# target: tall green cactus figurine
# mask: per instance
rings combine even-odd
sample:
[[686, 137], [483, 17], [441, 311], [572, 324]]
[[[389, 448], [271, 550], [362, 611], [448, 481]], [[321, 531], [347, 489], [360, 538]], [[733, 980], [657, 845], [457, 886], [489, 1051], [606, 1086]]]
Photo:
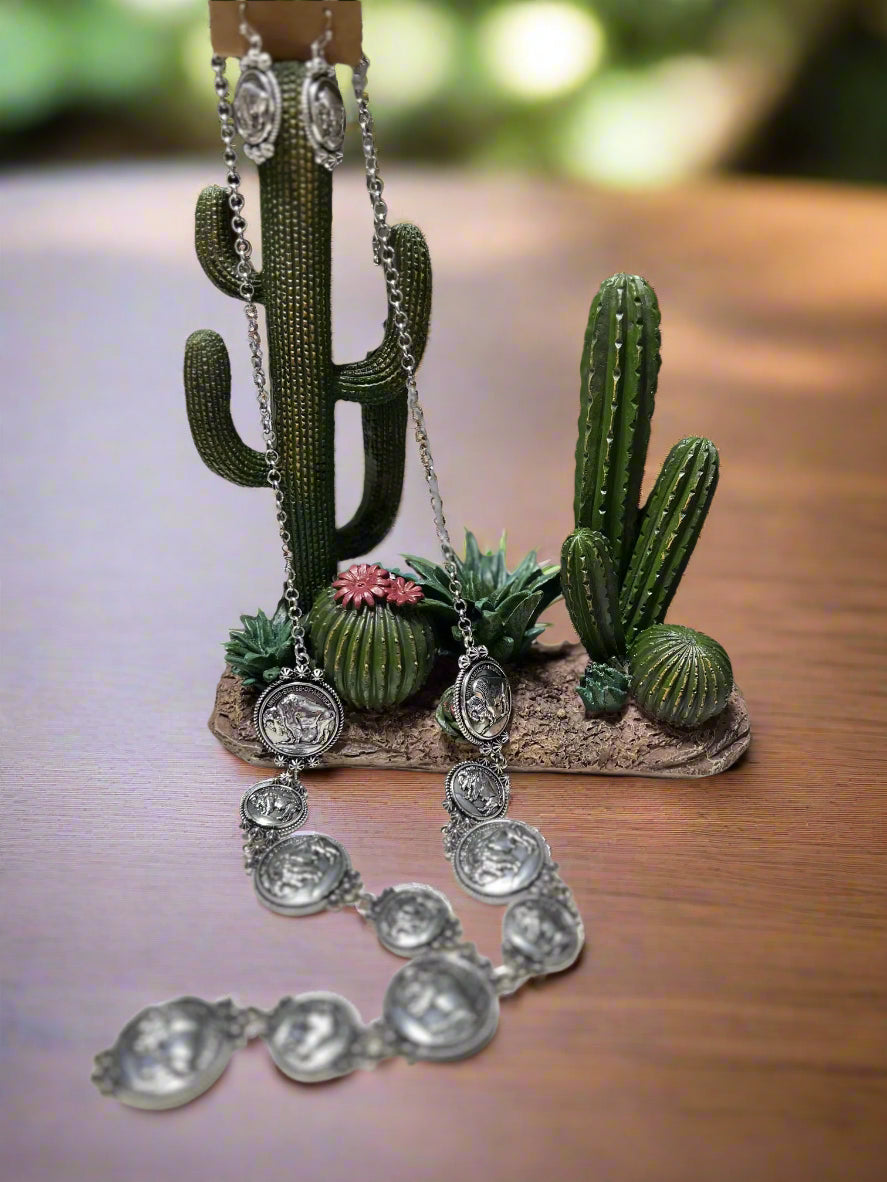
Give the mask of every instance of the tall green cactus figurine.
[[[670, 451], [645, 506], [639, 504], [660, 362], [660, 315], [654, 292], [642, 277], [617, 274], [603, 283], [591, 306], [580, 370], [581, 381], [574, 509], [577, 529], [563, 543], [561, 585], [573, 623], [592, 661], [577, 690], [591, 713], [610, 713], [620, 708], [628, 693], [627, 662], [646, 648], [637, 642], [650, 628], [662, 623], [700, 534], [718, 483], [718, 451], [709, 440], [689, 436]], [[688, 706], [680, 712], [685, 725], [698, 725], [705, 711]], [[713, 709], [724, 708], [721, 694], [713, 700]], [[634, 688], [643, 683], [635, 676]]]
[[580, 368], [580, 411], [576, 461], [574, 509], [575, 524], [602, 533], [610, 545], [617, 576], [621, 577], [627, 567], [634, 534], [660, 363], [660, 314], [654, 291], [641, 277], [618, 274], [604, 281], [594, 299], [589, 316]]
[[593, 662], [604, 662], [625, 653], [625, 640], [619, 609], [618, 588], [609, 544], [602, 534], [580, 527], [567, 537], [562, 547], [561, 564], [561, 586], [568, 611], [582, 643]]
[[[310, 606], [317, 591], [335, 576], [338, 561], [360, 555], [376, 546], [390, 530], [398, 509], [403, 485], [407, 416], [406, 387], [390, 308], [382, 343], [362, 361], [341, 365], [332, 361], [331, 294], [332, 175], [317, 163], [301, 122], [300, 94], [306, 66], [294, 61], [274, 65], [282, 96], [282, 120], [273, 158], [259, 166], [263, 268], [256, 278], [256, 302], [264, 304], [267, 316], [267, 351], [287, 527], [291, 535], [297, 583], [305, 605]], [[264, 454], [246, 445], [235, 430], [230, 411], [230, 367], [224, 341], [211, 330], [200, 330], [187, 339], [184, 370], [188, 416], [197, 451], [210, 469], [232, 482], [249, 487], [265, 486]], [[202, 192], [197, 202], [195, 243], [198, 257], [210, 280], [226, 294], [239, 299], [234, 243], [226, 191], [213, 185]], [[335, 516], [334, 415], [337, 400], [357, 402], [362, 410], [365, 469], [363, 497], [352, 520], [337, 529]], [[392, 236], [415, 358], [420, 359], [426, 342], [431, 306], [431, 267], [425, 239], [416, 227], [403, 223], [393, 228]]]
[[688, 437], [674, 446], [666, 459], [642, 513], [640, 527], [620, 596], [620, 603], [627, 641], [630, 645], [639, 633], [663, 620], [698, 539], [716, 489], [719, 473], [719, 456], [714, 444], [705, 438]]

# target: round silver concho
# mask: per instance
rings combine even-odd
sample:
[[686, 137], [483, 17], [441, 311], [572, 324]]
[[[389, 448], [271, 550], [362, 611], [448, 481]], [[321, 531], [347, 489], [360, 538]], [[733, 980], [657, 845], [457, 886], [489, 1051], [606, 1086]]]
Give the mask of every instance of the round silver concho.
[[323, 1082], [349, 1073], [358, 1067], [358, 1051], [364, 1031], [360, 1015], [353, 1005], [337, 994], [319, 991], [283, 999], [268, 1017], [266, 1029], [262, 1036], [277, 1067], [290, 1078], [305, 1083]]
[[506, 960], [514, 959], [522, 966], [537, 972], [556, 972], [566, 969], [575, 962], [584, 944], [584, 930], [580, 918], [560, 900], [546, 896], [532, 896], [512, 901], [503, 918], [503, 952]]
[[233, 113], [236, 130], [243, 140], [245, 155], [259, 164], [270, 158], [274, 152], [274, 145], [280, 129], [282, 110], [281, 95], [278, 80], [272, 71], [255, 66], [248, 66], [242, 70], [235, 91], [233, 102]]
[[444, 933], [447, 927], [456, 921], [448, 901], [443, 894], [424, 884], [408, 883], [386, 889], [374, 903], [372, 918], [379, 941], [388, 950], [399, 956], [411, 957], [420, 952]]
[[241, 819], [245, 823], [257, 826], [263, 830], [285, 830], [299, 827], [307, 817], [307, 795], [293, 785], [276, 777], [259, 782], [246, 790], [241, 801]]
[[532, 885], [547, 862], [547, 847], [544, 839], [538, 831], [523, 822], [505, 818], [482, 822], [471, 830], [460, 841], [453, 858], [454, 871], [461, 886], [472, 896], [482, 901], [493, 903], [505, 903]]
[[383, 1012], [387, 1024], [408, 1046], [407, 1054], [410, 1058], [440, 1061], [458, 1059], [474, 1054], [485, 1046], [494, 1035], [498, 1024], [499, 1004], [495, 991], [487, 975], [472, 962], [452, 953], [428, 952], [416, 958], [399, 970], [391, 980], [385, 995]]
[[459, 673], [454, 687], [453, 710], [456, 721], [465, 738], [478, 745], [493, 742], [504, 733], [510, 721], [512, 710], [512, 693], [506, 674], [500, 665], [490, 657], [481, 657]]
[[277, 682], [263, 692], [256, 704], [254, 712], [254, 724], [262, 742], [273, 753], [295, 759], [311, 758], [321, 754], [334, 745], [340, 736], [344, 721], [344, 713], [340, 699], [333, 689], [324, 683], [295, 680]]
[[253, 880], [255, 890], [260, 901], [272, 911], [289, 916], [303, 916], [312, 914], [324, 908], [330, 895], [340, 883], [350, 867], [350, 860], [346, 850], [340, 843], [322, 833], [304, 832], [284, 838], [267, 848], [256, 863]]
[[168, 1109], [188, 1103], [209, 1089], [223, 1073], [235, 1049], [243, 1043], [242, 1028], [237, 1023], [235, 1010], [230, 1002], [213, 1004], [194, 997], [184, 997], [144, 1009], [124, 1027], [112, 1049], [98, 1056], [93, 1079], [97, 1086], [131, 1107], [155, 1110]]
[[507, 809], [509, 797], [509, 782], [507, 777], [499, 774], [490, 765], [477, 761], [465, 761], [454, 766], [446, 776], [446, 798], [450, 806], [472, 820], [489, 820], [501, 816]]
[[316, 162], [331, 171], [342, 161], [346, 122], [345, 106], [336, 79], [334, 70], [330, 67], [321, 67], [307, 72], [302, 88], [301, 103], [301, 115], [306, 134], [313, 148]]

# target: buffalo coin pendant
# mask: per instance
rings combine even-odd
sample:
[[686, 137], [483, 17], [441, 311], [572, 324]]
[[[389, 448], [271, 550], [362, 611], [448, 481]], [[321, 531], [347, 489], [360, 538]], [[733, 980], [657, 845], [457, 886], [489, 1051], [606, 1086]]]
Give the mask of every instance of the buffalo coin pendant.
[[453, 697], [453, 711], [458, 727], [466, 739], [477, 745], [496, 742], [506, 731], [512, 714], [512, 692], [506, 675], [499, 663], [489, 657], [482, 657], [473, 661], [459, 673], [455, 685]]
[[331, 172], [342, 161], [346, 122], [344, 102], [337, 83], [334, 69], [318, 58], [309, 64], [303, 84], [301, 99], [301, 116], [305, 133], [313, 149], [316, 163]]
[[341, 702], [334, 690], [323, 682], [293, 679], [276, 682], [263, 692], [256, 704], [254, 712], [254, 725], [263, 744], [275, 754], [294, 759], [310, 759], [320, 755], [334, 745], [340, 736], [344, 722], [344, 714]]
[[144, 1009], [125, 1026], [112, 1048], [96, 1056], [93, 1080], [99, 1090], [132, 1107], [157, 1110], [173, 1108], [188, 1103], [209, 1089], [223, 1073], [235, 1049], [245, 1044], [245, 1015], [228, 1000], [212, 1004], [194, 997], [184, 997]]
[[305, 791], [278, 776], [260, 782], [247, 789], [241, 801], [241, 820], [244, 826], [255, 826], [269, 834], [296, 828], [303, 824], [307, 814], [307, 801]]
[[259, 164], [273, 157], [276, 140], [280, 129], [282, 114], [281, 92], [277, 78], [271, 69], [271, 59], [267, 55], [261, 54], [254, 58], [244, 58], [232, 105], [236, 130], [242, 139], [245, 154], [255, 162]]
[[482, 901], [493, 903], [505, 903], [528, 888], [535, 882], [548, 860], [547, 844], [539, 832], [523, 822], [506, 818], [500, 818], [479, 824], [468, 831], [457, 846], [453, 859], [454, 872], [461, 886], [472, 896]]
[[497, 1029], [499, 1013], [498, 999], [488, 975], [474, 962], [455, 953], [429, 952], [415, 958], [396, 973], [389, 984], [384, 1001], [384, 1020], [400, 1041], [407, 1058], [442, 1061], [462, 1058], [476, 1053], [488, 1043]]
[[533, 895], [512, 901], [503, 918], [503, 952], [506, 960], [513, 963], [521, 970], [536, 974], [563, 971], [575, 962], [584, 944], [584, 929], [578, 914], [559, 899], [550, 896]]
[[432, 943], [444, 941], [455, 942], [461, 933], [461, 928], [445, 896], [436, 890], [423, 884], [408, 883], [386, 889], [374, 902], [370, 916], [381, 945], [398, 956], [411, 957], [428, 949]]
[[358, 1055], [365, 1029], [357, 1009], [345, 999], [334, 993], [317, 991], [283, 999], [268, 1016], [265, 1030], [262, 1036], [277, 1067], [290, 1078], [305, 1083], [322, 1082], [350, 1073], [359, 1065]]
[[302, 832], [284, 838], [267, 848], [255, 864], [253, 882], [258, 899], [270, 910], [289, 916], [304, 916], [318, 912], [328, 906], [332, 895], [351, 871], [350, 859], [344, 847], [332, 838], [320, 833]]
[[509, 782], [507, 776], [499, 774], [492, 766], [481, 761], [470, 760], [455, 765], [446, 776], [446, 799], [450, 811], [456, 810], [465, 817], [478, 821], [490, 820], [500, 816], [507, 810], [509, 798]]

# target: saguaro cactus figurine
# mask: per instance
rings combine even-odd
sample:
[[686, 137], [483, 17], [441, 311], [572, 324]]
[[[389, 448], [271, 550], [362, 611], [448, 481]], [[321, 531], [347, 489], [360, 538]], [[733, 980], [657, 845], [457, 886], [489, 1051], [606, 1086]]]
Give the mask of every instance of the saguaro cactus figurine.
[[[306, 66], [295, 61], [275, 64], [282, 97], [282, 121], [273, 158], [259, 166], [263, 266], [256, 278], [256, 302], [264, 304], [267, 316], [267, 359], [273, 396], [274, 422], [280, 452], [287, 525], [292, 537], [296, 578], [307, 608], [318, 590], [334, 578], [338, 561], [366, 553], [384, 539], [396, 516], [403, 484], [407, 415], [406, 390], [390, 307], [382, 343], [363, 360], [347, 364], [333, 363], [331, 331], [331, 262], [332, 174], [317, 163], [301, 122], [299, 98]], [[230, 413], [230, 366], [224, 342], [214, 331], [200, 330], [187, 339], [184, 370], [188, 416], [197, 451], [210, 469], [234, 483], [257, 488], [265, 485], [265, 456], [240, 440]], [[226, 190], [213, 185], [200, 193], [196, 214], [196, 253], [208, 277], [222, 292], [239, 299], [235, 252]], [[365, 473], [362, 500], [352, 520], [338, 528], [335, 521], [334, 413], [336, 400], [357, 402], [362, 409]], [[415, 357], [420, 360], [426, 342], [431, 304], [431, 267], [425, 239], [416, 227], [404, 223], [393, 228], [392, 238]], [[368, 244], [371, 221], [367, 210]]]

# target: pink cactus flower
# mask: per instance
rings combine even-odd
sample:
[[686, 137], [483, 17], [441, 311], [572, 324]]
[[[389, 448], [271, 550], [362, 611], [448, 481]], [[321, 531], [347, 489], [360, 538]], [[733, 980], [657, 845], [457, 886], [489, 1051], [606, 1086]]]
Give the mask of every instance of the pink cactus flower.
[[397, 576], [390, 581], [387, 593], [388, 602], [399, 606], [416, 604], [424, 598], [421, 588], [414, 582], [401, 576]]
[[375, 606], [375, 601], [385, 599], [388, 594], [391, 581], [389, 572], [375, 564], [356, 564], [338, 576], [331, 585], [336, 589], [334, 598], [342, 603], [344, 607], [361, 608], [364, 604], [369, 607]]

